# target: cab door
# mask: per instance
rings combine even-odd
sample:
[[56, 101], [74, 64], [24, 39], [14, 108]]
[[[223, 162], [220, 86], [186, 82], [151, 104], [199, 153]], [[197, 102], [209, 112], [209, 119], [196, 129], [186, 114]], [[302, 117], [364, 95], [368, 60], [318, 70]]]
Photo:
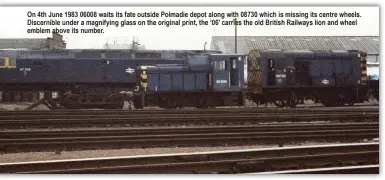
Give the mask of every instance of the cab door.
[[238, 59], [237, 57], [233, 57], [231, 58], [230, 59], [230, 86], [238, 86], [239, 82], [237, 67], [238, 67]]
[[245, 66], [246, 56], [238, 56], [234, 57], [231, 57], [230, 60], [230, 84], [231, 88], [235, 89], [239, 89], [239, 88], [244, 86], [244, 79], [243, 79], [245, 75]]
[[212, 86], [214, 90], [222, 89], [226, 89], [228, 88], [230, 84], [229, 80], [230, 75], [229, 68], [229, 60], [227, 59], [215, 59], [211, 62], [213, 63], [212, 82]]
[[275, 59], [268, 59], [267, 77], [267, 84], [270, 86], [275, 86], [276, 84], [276, 74], [275, 63]]

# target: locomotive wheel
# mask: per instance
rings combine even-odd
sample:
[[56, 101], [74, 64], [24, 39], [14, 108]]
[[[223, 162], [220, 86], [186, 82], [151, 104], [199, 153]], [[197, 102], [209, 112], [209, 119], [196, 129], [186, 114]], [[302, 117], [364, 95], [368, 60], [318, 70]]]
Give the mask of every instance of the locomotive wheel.
[[322, 103], [322, 104], [327, 107], [334, 107], [338, 105], [338, 102], [337, 102], [333, 100], [324, 100], [320, 102]]
[[205, 103], [207, 103], [204, 105], [208, 108], [215, 108], [216, 107], [215, 98], [214, 98], [210, 96], [208, 96]]
[[205, 99], [202, 95], [202, 98], [201, 96], [197, 102], [196, 108], [200, 109], [204, 109], [208, 107], [204, 106], [206, 105]]
[[122, 109], [124, 105], [124, 101], [123, 96], [117, 94], [113, 94], [107, 97], [105, 102], [107, 103], [106, 107], [109, 109]]
[[283, 99], [275, 101], [274, 104], [278, 107], [282, 108], [285, 107], [289, 107], [293, 108], [296, 107], [297, 104], [299, 104], [299, 99], [298, 101], [297, 95], [293, 90], [291, 93], [290, 91], [290, 95], [289, 93], [287, 99]]
[[292, 108], [296, 107], [297, 103], [298, 104], [300, 103], [295, 100], [290, 100], [287, 105], [287, 106]]
[[337, 99], [336, 106], [345, 106], [345, 104], [349, 104], [352, 102], [348, 102], [351, 100], [347, 100], [346, 95], [343, 93], [339, 93], [336, 99]]
[[133, 97], [133, 104], [135, 109], [143, 109], [144, 107], [144, 106], [141, 102], [140, 104], [141, 100], [141, 96], [136, 95], [134, 96]]
[[375, 90], [374, 95], [377, 101], [379, 101], [379, 91], [376, 91]]
[[202, 96], [197, 103], [197, 106], [196, 107], [200, 109], [214, 108], [216, 107], [215, 100], [213, 97], [209, 96]]
[[338, 102], [337, 101], [337, 106], [345, 106], [345, 102], [342, 100]]
[[282, 108], [286, 106], [287, 105], [287, 101], [285, 100], [278, 100], [273, 103], [278, 107]]
[[287, 105], [292, 108], [296, 107], [296, 105], [300, 103], [300, 101], [298, 97], [296, 92], [292, 91], [291, 93], [290, 91], [290, 100], [289, 100]]
[[175, 109], [177, 107], [176, 102], [176, 100], [170, 98], [168, 99], [167, 100], [165, 106], [166, 109]]
[[290, 107], [292, 108], [297, 107], [295, 106], [299, 103], [297, 101], [293, 100], [278, 100], [273, 103], [278, 107], [282, 108], [286, 107]]
[[162, 96], [159, 103], [159, 107], [167, 109], [173, 109], [177, 108], [177, 104], [175, 99], [173, 98], [175, 97], [169, 96]]
[[355, 103], [355, 101], [353, 100], [345, 100], [344, 104], [342, 105], [346, 105], [345, 104], [349, 106], [353, 106]]
[[66, 107], [70, 108], [71, 109], [78, 109], [80, 107], [81, 103], [81, 96], [76, 94], [70, 94], [66, 96], [64, 100], [65, 103], [64, 103]]

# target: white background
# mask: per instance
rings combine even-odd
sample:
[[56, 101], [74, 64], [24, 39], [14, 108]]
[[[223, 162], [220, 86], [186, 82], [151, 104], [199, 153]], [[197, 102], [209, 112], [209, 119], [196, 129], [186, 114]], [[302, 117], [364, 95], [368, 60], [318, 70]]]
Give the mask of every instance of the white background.
[[[206, 35], [201, 32], [194, 32], [198, 30], [191, 30], [183, 29], [188, 32], [183, 32], [175, 30], [158, 30], [154, 31], [149, 30], [144, 32], [136, 30], [126, 31], [122, 34], [96, 35], [89, 36], [73, 35], [66, 36], [69, 47], [100, 47], [105, 41], [108, 36], [139, 36], [140, 42], [150, 48], [156, 48], [158, 44], [162, 44], [162, 47], [186, 47], [187, 41], [190, 47], [202, 47], [202, 42], [209, 40], [211, 35]], [[26, 175], [22, 176], [8, 175], [4, 175], [0, 178], [5, 180], [18, 178], [29, 179], [79, 179], [82, 177], [88, 179], [122, 179], [126, 180], [130, 178], [159, 179], [210, 179], [214, 178], [229, 179], [241, 178], [258, 179], [275, 179], [279, 178], [284, 179], [304, 179], [308, 180], [321, 179], [359, 179], [380, 178], [380, 176], [372, 175], [340, 175], [336, 176], [330, 175], [311, 175], [297, 176], [293, 175], [267, 176], [259, 176], [241, 175], [213, 176], [205, 175], [201, 176], [195, 175], [167, 175], [138, 176], [130, 175], [132, 176], [121, 175], [113, 176], [91, 175], [81, 176], [77, 175], [65, 176], [36, 176]], [[182, 3], [177, 0], [172, 1], [170, 0], [161, 2], [154, 0], [138, 0], [137, 3], [144, 4], [163, 4], [175, 5], [175, 3], [182, 4], [218, 4], [234, 4], [234, 3], [246, 5], [279, 5], [285, 6], [302, 5], [349, 5], [362, 6], [383, 4], [383, 0], [319, 0], [315, 1], [301, 0], [275, 0], [261, 1], [257, 2], [253, 0], [239, 0], [235, 1], [225, 0], [210, 1], [204, 0], [196, 0]], [[302, 29], [297, 30], [280, 28], [275, 30], [269, 29], [254, 31], [251, 35], [278, 35], [338, 35], [356, 35], [375, 36], [379, 35], [379, 30], [378, 26], [380, 23], [379, 18], [375, 15], [366, 15], [370, 17], [365, 26], [359, 30], [355, 28], [350, 28], [347, 30], [323, 29], [319, 29], [316, 34], [311, 34], [316, 30]], [[16, 10], [9, 11], [0, 6], [0, 22], [3, 22], [0, 26], [0, 37], [47, 37], [46, 35], [40, 36], [25, 34], [23, 26], [25, 15], [22, 11]], [[121, 0], [111, 0], [107, 1], [103, 0], [67, 0], [60, 2], [76, 4], [85, 4], [84, 2], [95, 4], [120, 4], [127, 1]], [[5, 5], [13, 4], [14, 5], [18, 2], [22, 2], [30, 4], [37, 4], [41, 3], [45, 4], [53, 2], [52, 0], [36, 0], [32, 2], [26, 0], [22, 1], [18, 0], [0, 0], [0, 4]], [[217, 28], [213, 34], [218, 35], [220, 30], [221, 35], [233, 35], [232, 29], [224, 30]], [[244, 30], [240, 30], [241, 35], [248, 35]], [[166, 37], [162, 37], [164, 32], [170, 33]], [[381, 164], [380, 172], [384, 173], [383, 169]], [[383, 20], [384, 13], [381, 13], [381, 20]], [[38, 9], [38, 7], [28, 7], [32, 9]], [[380, 112], [380, 121], [383, 121], [382, 117]], [[378, 11], [369, 13], [373, 13], [378, 15]], [[205, 30], [206, 34], [211, 31]], [[381, 157], [380, 163], [384, 161]], [[197, 10], [202, 7], [196, 7]], [[217, 9], [213, 7], [209, 9]], [[185, 40], [189, 37], [189, 41]], [[380, 123], [381, 126], [385, 123]], [[61, 8], [64, 10], [68, 8]]]
[[[358, 26], [312, 26], [308, 27], [302, 26], [238, 26], [238, 36], [379, 36], [379, 7], [371, 6], [364, 7], [352, 6], [324, 7], [292, 6], [281, 7], [273, 6], [260, 6], [228, 7], [124, 7], [44, 7], [0, 7], [0, 24], [7, 25], [0, 28], [0, 38], [46, 38], [52, 34], [28, 34], [26, 30], [37, 26], [27, 26], [27, 11], [37, 12], [42, 11], [49, 12], [82, 11], [113, 12], [118, 11], [122, 12], [127, 11], [135, 12], [164, 11], [179, 12], [183, 11], [188, 12], [210, 12], [253, 11], [262, 12], [266, 11], [285, 12], [331, 12], [340, 13], [345, 11], [350, 12], [359, 12], [361, 16], [358, 20]], [[139, 37], [139, 43], [150, 49], [202, 49], [205, 42], [210, 45], [211, 36], [234, 36], [234, 26], [209, 26], [190, 26], [186, 27], [174, 26], [167, 27], [163, 26], [136, 26], [112, 27], [104, 28], [106, 33], [100, 34], [63, 34], [67, 44], [67, 48], [102, 48], [103, 44], [117, 37], [126, 37], [130, 43], [133, 36]], [[317, 18], [324, 21], [340, 19], [341, 20], [346, 18]], [[113, 20], [121, 20], [125, 19], [130, 20], [130, 18], [113, 18]], [[47, 20], [50, 18], [34, 18], [37, 20]], [[39, 26], [43, 28], [55, 28], [52, 26]], [[72, 28], [69, 26], [55, 26], [61, 28]], [[69, 20], [72, 18], [57, 18], [61, 20]], [[169, 18], [150, 18], [153, 19], [161, 20]], [[307, 19], [303, 18], [294, 18], [302, 21]], [[345, 19], [352, 20], [357, 18], [347, 18]], [[238, 20], [244, 20], [244, 18], [238, 18]], [[232, 18], [227, 18], [227, 20], [232, 20]], [[99, 21], [104, 18], [98, 18]], [[247, 18], [251, 20], [254, 18]]]

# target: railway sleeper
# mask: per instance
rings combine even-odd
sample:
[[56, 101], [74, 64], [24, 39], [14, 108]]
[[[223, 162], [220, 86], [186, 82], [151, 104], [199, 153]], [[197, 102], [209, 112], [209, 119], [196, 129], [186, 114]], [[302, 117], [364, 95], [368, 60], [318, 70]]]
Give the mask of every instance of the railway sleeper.
[[338, 167], [342, 164], [337, 163], [340, 161], [349, 163], [364, 164], [366, 165], [378, 163], [379, 153], [378, 151], [367, 151], [363, 152], [336, 153], [324, 154], [324, 153], [313, 155], [291, 156], [242, 159], [226, 160], [221, 159], [215, 160], [203, 160], [197, 159], [193, 162], [161, 162], [136, 165], [107, 165], [95, 167], [59, 169], [23, 172], [24, 173], [75, 173], [79, 174], [90, 173], [107, 173], [111, 174], [122, 173], [148, 174], [159, 173], [176, 173], [180, 174], [185, 173], [189, 174], [193, 173], [210, 174], [223, 174], [246, 173], [274, 171], [286, 170], [307, 169], [324, 167]]

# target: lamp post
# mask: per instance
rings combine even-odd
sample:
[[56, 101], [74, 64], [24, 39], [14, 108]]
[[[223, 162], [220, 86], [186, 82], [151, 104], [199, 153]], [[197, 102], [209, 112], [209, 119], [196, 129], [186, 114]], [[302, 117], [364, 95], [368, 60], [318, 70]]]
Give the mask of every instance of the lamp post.
[[236, 18], [234, 19], [235, 29], [235, 54], [237, 54], [237, 27]]

